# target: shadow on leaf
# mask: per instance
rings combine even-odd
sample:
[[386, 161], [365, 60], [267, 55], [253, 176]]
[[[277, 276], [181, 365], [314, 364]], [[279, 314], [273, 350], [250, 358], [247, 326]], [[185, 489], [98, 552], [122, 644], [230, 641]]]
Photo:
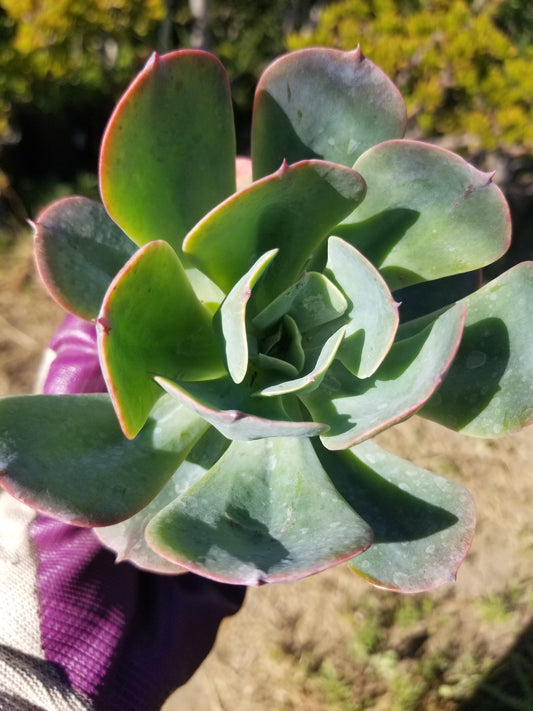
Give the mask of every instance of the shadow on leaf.
[[[255, 101], [262, 104], [262, 114], [269, 117], [268, 141], [257, 141], [265, 148], [259, 158], [254, 151], [254, 167], [259, 164], [261, 168], [261, 175], [253, 176], [257, 179], [278, 170], [284, 158], [289, 164], [308, 159], [320, 159], [324, 158], [304, 143], [294, 129], [293, 122], [273, 96], [265, 90], [258, 92]], [[273, 126], [276, 130], [271, 130]]]
[[171, 543], [175, 540], [177, 551], [187, 559], [199, 562], [198, 569], [207, 568], [222, 579], [235, 575], [236, 571], [241, 565], [248, 570], [243, 571], [243, 583], [246, 578], [254, 578], [251, 584], [265, 582], [272, 570], [280, 567], [282, 563], [290, 557], [289, 551], [275, 538], [271, 535], [267, 526], [253, 517], [243, 508], [231, 505], [223, 514], [215, 518], [213, 524], [207, 522], [182, 510], [172, 517], [172, 533], [166, 532], [167, 541]]
[[360, 460], [350, 451], [333, 453], [316, 446], [317, 455], [336, 488], [353, 508], [371, 527], [374, 533], [374, 543], [388, 543], [410, 541], [426, 538], [457, 523], [458, 518], [447, 510], [411, 494], [382, 477]]
[[[412, 208], [396, 207], [384, 210], [363, 221], [351, 224], [341, 224], [335, 229], [335, 234], [344, 239], [358, 249], [378, 268], [382, 265], [393, 248], [397, 245], [419, 218], [420, 213]], [[404, 281], [411, 283], [414, 277], [419, 281], [423, 279], [405, 270], [400, 270], [406, 274]], [[395, 275], [400, 284], [402, 280], [400, 274]]]
[[503, 320], [491, 317], [484, 319], [465, 327], [461, 344], [454, 360], [440, 387], [435, 394], [421, 410], [422, 415], [453, 429], [461, 429], [482, 413], [500, 389], [500, 381], [506, 370], [510, 355], [510, 345], [508, 329]]

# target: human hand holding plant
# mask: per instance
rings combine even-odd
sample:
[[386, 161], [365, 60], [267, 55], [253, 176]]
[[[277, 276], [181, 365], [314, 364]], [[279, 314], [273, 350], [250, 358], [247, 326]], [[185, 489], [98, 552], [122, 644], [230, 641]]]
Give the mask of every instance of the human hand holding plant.
[[285, 55], [267, 69], [257, 88], [252, 133], [252, 182], [236, 191], [234, 137], [228, 81], [219, 62], [206, 52], [184, 51], [153, 57], [132, 84], [113, 113], [102, 143], [100, 176], [103, 205], [78, 197], [50, 205], [36, 220], [36, 256], [41, 275], [52, 296], [71, 313], [97, 324], [99, 359], [109, 393], [4, 399], [0, 403], [2, 483], [11, 493], [60, 519], [93, 527], [104, 544], [142, 568], [170, 571], [191, 570], [215, 580], [248, 585], [295, 579], [347, 560], [353, 570], [376, 585], [405, 592], [428, 589], [453, 578], [468, 549], [474, 530], [474, 504], [464, 488], [383, 451], [370, 437], [416, 412], [469, 435], [494, 436], [523, 427], [532, 418], [531, 263], [521, 264], [477, 290], [479, 269], [497, 259], [509, 247], [510, 227], [507, 204], [492, 179], [447, 150], [402, 138], [406, 121], [404, 102], [388, 78], [360, 52], [313, 49]]
[[[47, 711], [86, 711], [90, 709], [134, 711], [157, 711], [173, 690], [187, 681], [209, 652], [222, 619], [238, 611], [244, 596], [244, 588], [224, 585], [191, 574], [179, 576], [155, 574], [140, 570], [128, 563], [116, 564], [114, 555], [101, 545], [91, 529], [69, 525], [42, 515], [32, 516], [4, 494], [0, 498], [0, 564], [2, 575], [1, 600], [4, 612], [0, 626], [0, 707], [20, 709], [23, 702]], [[105, 385], [99, 369], [94, 325], [68, 315], [50, 343], [51, 362], [44, 375], [43, 391], [58, 396], [82, 392], [105, 392]], [[13, 541], [24, 540], [29, 544], [13, 550]]]

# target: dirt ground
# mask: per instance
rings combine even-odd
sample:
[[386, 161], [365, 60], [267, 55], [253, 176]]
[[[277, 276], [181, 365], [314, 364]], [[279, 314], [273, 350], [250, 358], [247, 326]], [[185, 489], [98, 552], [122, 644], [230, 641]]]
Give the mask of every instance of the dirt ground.
[[[373, 589], [343, 566], [302, 581], [250, 590], [241, 613], [223, 623], [214, 650], [192, 679], [165, 704], [164, 711], [356, 711], [491, 711], [509, 709], [533, 711], [533, 529], [531, 525], [533, 429], [495, 441], [470, 439], [450, 432], [416, 417], [379, 437], [382, 444], [420, 465], [466, 484], [477, 500], [478, 528], [471, 551], [461, 568], [456, 583], [423, 595], [405, 596]], [[40, 352], [62, 317], [60, 311], [43, 292], [35, 276], [28, 237], [0, 251], [0, 395], [29, 392]]]

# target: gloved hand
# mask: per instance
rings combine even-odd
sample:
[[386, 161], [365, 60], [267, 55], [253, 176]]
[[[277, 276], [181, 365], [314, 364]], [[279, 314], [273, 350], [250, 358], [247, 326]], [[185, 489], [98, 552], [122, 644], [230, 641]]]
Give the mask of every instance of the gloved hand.
[[[114, 555], [100, 545], [92, 530], [68, 525], [36, 513], [3, 493], [0, 498], [0, 710], [75, 711], [79, 709], [109, 711], [153, 711], [158, 710], [172, 691], [187, 681], [211, 650], [221, 619], [236, 612], [243, 603], [245, 588], [213, 582], [188, 573], [172, 577], [141, 571], [127, 562], [116, 563]], [[106, 391], [98, 363], [94, 326], [69, 315], [51, 342], [54, 361], [47, 360], [43, 391], [49, 394]]]

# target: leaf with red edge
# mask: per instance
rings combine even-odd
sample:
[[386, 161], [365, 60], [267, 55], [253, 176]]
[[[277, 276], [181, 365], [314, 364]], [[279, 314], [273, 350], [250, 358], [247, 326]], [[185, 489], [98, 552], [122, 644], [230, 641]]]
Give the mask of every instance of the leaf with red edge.
[[143, 426], [150, 411], [162, 392], [153, 379], [153, 375], [190, 380], [218, 377], [226, 372], [218, 342], [212, 326], [212, 314], [198, 299], [176, 254], [165, 241], [156, 241], [142, 247], [119, 273], [108, 290], [97, 322], [98, 344], [103, 374], [126, 437], [134, 437]]
[[514, 267], [485, 285], [478, 291], [464, 298], [462, 302], [467, 308], [464, 335], [456, 357], [441, 386], [424, 407], [420, 414], [454, 430], [477, 437], [496, 437], [519, 430], [533, 421], [533, 314], [531, 306], [533, 302], [533, 262], [525, 262]]
[[360, 49], [348, 52], [327, 48], [313, 48], [286, 54], [272, 63], [263, 74], [257, 86], [254, 104], [252, 132], [252, 155], [254, 178], [260, 178], [274, 171], [283, 159], [291, 163], [305, 159], [318, 158], [349, 166], [368, 148], [385, 140], [403, 137], [406, 125], [406, 110], [404, 100], [395, 85], [384, 72], [362, 54]]
[[137, 246], [111, 219], [101, 204], [83, 197], [70, 197], [55, 202], [39, 214], [33, 226], [35, 231], [34, 254], [41, 279], [51, 295], [63, 308], [84, 319], [96, 318], [106, 291], [114, 277], [136, 250]]
[[370, 548], [349, 562], [349, 566], [367, 581], [377, 586], [401, 592], [413, 593], [431, 589], [454, 580], [458, 568], [467, 554], [474, 534], [475, 522], [475, 507], [472, 497], [463, 486], [421, 468], [384, 450], [374, 442], [368, 441], [342, 452], [334, 453], [317, 448], [320, 460], [338, 490], [372, 528], [375, 540]]
[[160, 490], [176, 470], [194, 444], [209, 427], [201, 418], [168, 397], [161, 398], [151, 413], [144, 428], [134, 440], [126, 439], [120, 429], [108, 394], [75, 395], [42, 395], [0, 398], [0, 482], [11, 494], [37, 509], [66, 522], [89, 526], [106, 525], [128, 518], [145, 506]]
[[192, 571], [213, 579], [236, 584], [255, 585], [272, 582], [294, 580], [330, 567], [359, 553], [371, 544], [372, 530], [336, 490], [320, 463], [309, 440], [305, 438], [266, 438], [253, 442], [233, 442], [224, 455], [201, 480], [154, 518], [147, 528], [147, 542], [159, 554]]
[[501, 191], [492, 181], [492, 174], [481, 172], [458, 155], [437, 146], [409, 140], [390, 140], [369, 149], [353, 165], [367, 180], [368, 190], [364, 203], [338, 227], [335, 233], [355, 246], [379, 269], [392, 290], [413, 284], [473, 270], [491, 263], [506, 251], [510, 243], [511, 227], [508, 205]]
[[300, 421], [289, 416], [279, 398], [269, 398], [255, 397], [251, 385], [247, 383], [236, 385], [230, 376], [216, 380], [192, 383], [176, 382], [166, 378], [155, 377], [157, 383], [180, 402], [201, 416], [226, 437], [233, 440], [253, 440], [268, 437], [313, 437], [326, 431], [328, 427], [320, 422]]
[[183, 237], [201, 217], [235, 190], [235, 139], [229, 82], [223, 66], [212, 54], [195, 50], [180, 50], [161, 56], [154, 54], [123, 96], [112, 115], [103, 138], [100, 157], [100, 182], [103, 201], [111, 216], [138, 245], [162, 238], [169, 242], [180, 255]]
[[362, 380], [353, 377], [342, 365], [334, 363], [320, 386], [309, 394], [303, 393], [301, 398], [315, 419], [330, 426], [330, 430], [321, 437], [324, 447], [334, 450], [343, 449], [356, 444], [412, 414], [424, 404], [439, 385], [445, 372], [449, 368], [460, 342], [465, 316], [465, 308], [461, 305], [455, 305], [437, 318], [417, 334], [396, 342], [381, 365], [372, 377]]
[[366, 189], [364, 181], [359, 174], [349, 168], [322, 161], [306, 161], [289, 166], [285, 164], [276, 172], [235, 194], [219, 205], [195, 226], [184, 240], [183, 249], [187, 256], [223, 290], [226, 294], [260, 256], [271, 249], [279, 248], [279, 253], [262, 280], [259, 289], [260, 294], [265, 294], [263, 306], [300, 278], [310, 256], [323, 242], [333, 228], [363, 200]]

